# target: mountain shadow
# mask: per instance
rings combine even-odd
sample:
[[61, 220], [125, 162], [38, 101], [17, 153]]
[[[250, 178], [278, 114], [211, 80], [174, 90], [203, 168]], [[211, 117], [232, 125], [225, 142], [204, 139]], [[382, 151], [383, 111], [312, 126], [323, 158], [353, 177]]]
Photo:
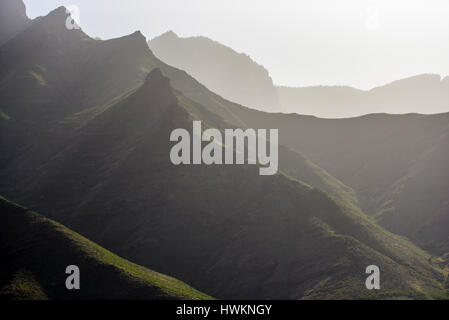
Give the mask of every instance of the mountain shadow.
[[[173, 166], [168, 158], [171, 146], [168, 142], [171, 131], [179, 127], [190, 130], [193, 120], [202, 120], [206, 127], [222, 128], [221, 119], [203, 107], [193, 106], [192, 102], [172, 89], [167, 78], [157, 69], [151, 72], [141, 87], [94, 119], [42, 169], [34, 181], [23, 193], [28, 195], [26, 202], [37, 208], [46, 208], [50, 217], [62, 222], [122, 256], [150, 268], [176, 277], [218, 298], [282, 298], [286, 299], [315, 298], [391, 298], [399, 297], [434, 298], [442, 288], [443, 274], [428, 262], [428, 254], [408, 242], [385, 231], [356, 209], [317, 190], [280, 174], [273, 176], [259, 176], [258, 166]], [[374, 261], [383, 269], [383, 291], [375, 293], [365, 290], [364, 269]]]
[[280, 143], [302, 153], [309, 159], [355, 191], [359, 204], [363, 210], [374, 217], [386, 228], [407, 237], [436, 255], [443, 255], [449, 251], [449, 238], [447, 232], [449, 228], [449, 176], [445, 166], [449, 161], [448, 147], [449, 127], [449, 114], [425, 115], [414, 114], [400, 115], [374, 114], [356, 118], [344, 119], [321, 119], [309, 116], [272, 114], [257, 112], [236, 106], [232, 111], [233, 115], [250, 127], [263, 128], [269, 125], [280, 129]]
[[[191, 129], [193, 120], [201, 120], [205, 128], [249, 127], [250, 122], [237, 112], [252, 112], [214, 94], [186, 73], [165, 64], [155, 58], [139, 33], [113, 40], [99, 41], [88, 38], [81, 30], [69, 31], [64, 28], [65, 10], [61, 7], [45, 17], [0, 48], [1, 61], [0, 78], [8, 90], [0, 91], [0, 99], [3, 115], [0, 119], [2, 160], [0, 188], [9, 197], [60, 222], [117, 254], [141, 265], [178, 278], [215, 297], [222, 298], [305, 299], [374, 298], [444, 298], [444, 272], [431, 262], [430, 255], [402, 238], [388, 232], [361, 212], [351, 197], [352, 190], [300, 155], [290, 146], [279, 148], [285, 162], [277, 176], [260, 176], [258, 165], [226, 166], [173, 166], [170, 161], [170, 133], [177, 128]], [[382, 290], [374, 292], [365, 289], [366, 266], [377, 264], [382, 270]], [[29, 47], [44, 44], [35, 56], [29, 56]], [[317, 187], [335, 191], [331, 196]], [[255, 111], [255, 119], [267, 114]]]

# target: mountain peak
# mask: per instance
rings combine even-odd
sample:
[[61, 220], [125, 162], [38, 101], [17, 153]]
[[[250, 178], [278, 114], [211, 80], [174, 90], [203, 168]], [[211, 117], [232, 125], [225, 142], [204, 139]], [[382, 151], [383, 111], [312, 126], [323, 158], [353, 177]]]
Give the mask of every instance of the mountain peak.
[[276, 90], [267, 70], [248, 56], [237, 52], [231, 48], [206, 37], [178, 37], [173, 31], [169, 31], [149, 41], [149, 47], [156, 56], [167, 64], [185, 71], [213, 92], [228, 100], [259, 110], [273, 112], [280, 111], [280, 105]]
[[122, 48], [126, 47], [128, 51], [137, 50], [149, 50], [146, 40], [145, 36], [139, 31], [135, 31], [134, 33], [126, 35], [121, 37], [108, 40], [105, 40], [104, 43], [108, 43], [112, 45], [118, 46]]
[[166, 32], [163, 34], [163, 35], [171, 37], [175, 37], [178, 38], [178, 36], [174, 31], [170, 30]]
[[162, 39], [166, 39], [171, 40], [179, 39], [179, 37], [174, 31], [170, 30], [154, 38], [153, 40], [158, 38]]
[[138, 30], [131, 34], [132, 37], [139, 38], [144, 39], [142, 40], [146, 41], [146, 39], [144, 35], [142, 34], [140, 30]]
[[62, 6], [59, 7], [51, 11], [47, 16], [49, 19], [50, 17], [54, 19], [59, 18], [63, 18], [64, 20], [68, 17], [69, 13], [66, 7]]
[[156, 69], [151, 70], [146, 77], [145, 82], [145, 86], [151, 86], [164, 84], [164, 86], [170, 86], [170, 80], [162, 74], [162, 71], [158, 68], [154, 68]]
[[59, 33], [67, 31], [74, 32], [81, 34], [84, 34], [81, 28], [69, 29], [67, 26], [67, 21], [70, 16], [70, 12], [65, 6], [60, 6], [52, 11], [47, 15], [41, 18], [39, 22], [43, 23], [46, 27], [48, 31], [49, 29], [51, 33]]

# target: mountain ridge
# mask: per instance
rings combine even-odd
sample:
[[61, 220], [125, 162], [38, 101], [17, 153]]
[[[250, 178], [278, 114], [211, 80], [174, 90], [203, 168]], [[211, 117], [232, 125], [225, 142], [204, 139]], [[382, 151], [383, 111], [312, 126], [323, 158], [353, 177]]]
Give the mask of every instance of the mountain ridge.
[[[428, 264], [426, 254], [407, 242], [386, 233], [354, 208], [334, 200], [325, 193], [280, 174], [272, 177], [260, 177], [256, 166], [235, 167], [219, 166], [202, 167], [170, 165], [167, 158], [170, 147], [162, 137], [168, 138], [173, 128], [190, 128], [192, 120], [199, 119], [216, 127], [215, 122], [222, 120], [197, 108], [195, 114], [187, 102], [181, 101], [160, 71], [153, 70], [143, 85], [132, 94], [97, 117], [56, 157], [44, 168], [28, 193], [33, 196], [25, 202], [56, 212], [62, 209], [66, 214], [53, 216], [82, 231], [106, 247], [141, 264], [177, 277], [219, 298], [327, 298], [341, 296], [357, 298], [366, 297], [363, 276], [355, 275], [354, 266], [361, 267], [374, 257], [384, 267], [386, 289], [382, 294], [386, 297], [397, 296], [390, 288], [401, 288], [401, 295], [413, 297], [431, 297], [433, 290], [439, 291], [440, 272]], [[326, 264], [330, 261], [338, 264], [342, 255], [353, 262], [343, 263], [334, 270], [326, 268], [317, 272], [314, 258]], [[319, 283], [325, 275], [332, 278], [316, 291], [310, 291], [312, 283]], [[410, 283], [416, 280], [430, 291], [415, 290]], [[339, 275], [351, 284], [341, 289]], [[65, 189], [58, 188], [55, 181], [65, 181]], [[323, 251], [313, 253], [317, 240]], [[360, 251], [361, 256], [351, 253], [354, 246]], [[407, 270], [404, 265], [414, 265], [414, 270]], [[391, 249], [390, 245], [402, 247], [399, 251]], [[103, 176], [112, 169], [115, 174]], [[285, 257], [284, 252], [290, 252], [290, 258]], [[245, 189], [245, 198], [240, 197]], [[397, 283], [393, 278], [402, 279]]]
[[447, 200], [448, 180], [445, 168], [445, 162], [449, 161], [446, 145], [449, 128], [449, 113], [427, 115], [417, 114], [395, 115], [380, 113], [342, 119], [326, 119], [294, 114], [280, 114], [258, 113], [248, 109], [236, 107], [232, 110], [234, 115], [247, 125], [254, 128], [263, 128], [269, 125], [278, 128], [282, 133], [279, 143], [302, 153], [309, 159], [354, 190], [363, 211], [376, 218], [386, 228], [407, 237], [437, 255], [443, 255], [447, 252], [448, 240], [446, 236], [448, 211]]
[[[80, 299], [84, 300], [99, 299], [106, 299], [110, 300], [123, 299], [127, 300], [140, 299], [212, 299], [208, 296], [201, 293], [177, 280], [136, 265], [111, 253], [62, 225], [18, 205], [12, 203], [0, 196], [0, 224], [1, 234], [0, 255], [3, 261], [9, 261], [0, 265], [0, 299], [23, 300], [45, 300], [49, 299], [66, 300]], [[81, 275], [81, 290], [70, 291], [65, 288], [66, 267], [74, 263], [79, 267]]]
[[149, 45], [156, 56], [168, 64], [186, 71], [212, 91], [232, 101], [260, 110], [272, 112], [280, 110], [278, 98], [271, 77], [266, 69], [252, 60], [248, 55], [236, 52], [231, 48], [204, 36], [182, 38], [176, 35], [172, 30], [148, 41]]
[[[185, 72], [171, 67], [155, 58], [149, 49], [131, 52], [107, 42], [85, 39], [75, 32], [73, 45], [85, 44], [84, 50], [73, 51], [71, 67], [82, 75], [91, 73], [97, 77], [96, 90], [89, 91], [89, 84], [73, 78], [84, 98], [86, 89], [90, 100], [81, 104], [77, 94], [70, 103], [61, 103], [62, 114], [49, 108], [30, 125], [10, 104], [7, 114], [14, 114], [15, 124], [5, 118], [0, 120], [2, 151], [17, 143], [17, 134], [39, 125], [38, 133], [45, 129], [48, 137], [29, 136], [16, 158], [12, 157], [3, 168], [0, 189], [28, 206], [57, 220], [122, 256], [145, 266], [183, 280], [218, 298], [311, 299], [344, 299], [443, 298], [445, 292], [443, 270], [431, 263], [431, 256], [408, 241], [383, 229], [354, 205], [350, 199], [352, 192], [294, 150], [297, 146], [286, 142], [287, 147], [280, 148], [289, 161], [276, 176], [260, 177], [257, 166], [173, 166], [169, 160], [169, 133], [176, 128], [191, 129], [192, 121], [201, 120], [208, 127], [222, 130], [229, 127], [256, 128], [262, 123], [266, 129], [278, 125], [270, 118], [282, 115], [270, 115], [267, 123], [258, 122], [268, 114], [251, 110], [230, 102], [211, 92]], [[47, 90], [56, 88], [48, 73], [57, 78], [67, 70], [58, 65], [46, 64], [45, 86], [33, 75], [33, 86], [22, 88], [15, 98], [25, 105], [37, 100], [36, 108], [44, 108]], [[383, 270], [383, 292], [368, 292], [365, 287], [365, 268], [374, 262]], [[316, 188], [318, 184], [337, 189], [336, 197]], [[58, 94], [71, 91], [59, 81]], [[2, 107], [12, 103], [0, 94]], [[301, 175], [314, 184], [303, 184]], [[118, 66], [114, 61], [126, 61], [125, 66]], [[286, 167], [293, 171], [286, 173], [298, 179], [283, 174]], [[301, 139], [294, 131], [290, 138]], [[9, 50], [10, 42], [0, 50]], [[21, 37], [25, 43], [34, 39]], [[17, 125], [16, 131], [10, 131], [12, 125]], [[31, 100], [18, 100], [25, 96]], [[81, 68], [86, 63], [90, 68]], [[338, 197], [340, 191], [346, 195]]]
[[[323, 86], [301, 87], [277, 87], [278, 93], [285, 112], [290, 112], [300, 114], [313, 115], [324, 118], [347, 118], [358, 117], [366, 114], [377, 113], [402, 114], [412, 113], [433, 114], [449, 112], [449, 82], [441, 76], [436, 74], [421, 74], [394, 81], [390, 83], [367, 90], [362, 90], [346, 86]], [[432, 101], [432, 106], [428, 105], [427, 101]]]

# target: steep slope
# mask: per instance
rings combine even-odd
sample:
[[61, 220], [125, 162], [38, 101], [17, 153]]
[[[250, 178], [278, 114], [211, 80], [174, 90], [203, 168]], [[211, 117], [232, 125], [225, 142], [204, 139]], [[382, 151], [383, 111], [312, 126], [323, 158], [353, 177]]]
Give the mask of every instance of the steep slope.
[[[61, 7], [35, 22], [31, 26], [0, 48], [0, 147], [2, 151], [0, 155], [0, 182], [6, 190], [16, 181], [23, 182], [62, 145], [75, 129], [109, 106], [113, 101], [141, 83], [154, 60], [143, 36], [139, 32], [122, 38], [105, 41], [97, 41], [88, 37], [80, 30], [66, 30], [65, 23], [67, 16], [65, 8]], [[10, 174], [19, 174], [12, 178]]]
[[449, 161], [448, 148], [449, 114], [427, 115], [412, 114], [408, 115], [395, 115], [377, 114], [351, 119], [321, 119], [307, 116], [260, 113], [248, 109], [235, 107], [231, 112], [250, 127], [261, 128], [268, 126], [277, 127], [283, 133], [280, 137], [280, 143], [299, 151], [321, 167], [356, 191], [360, 203], [365, 212], [376, 215], [382, 225], [393, 231], [404, 235], [438, 255], [447, 252], [449, 241], [447, 236], [449, 212], [447, 202], [449, 195], [449, 178], [446, 165]]
[[438, 75], [424, 74], [413, 77], [396, 81], [392, 83], [366, 91], [340, 86], [324, 86], [296, 88], [282, 87], [277, 87], [279, 98], [284, 111], [326, 118], [339, 118], [354, 117], [372, 113], [379, 113], [383, 112], [395, 114], [414, 113], [420, 113], [427, 114], [449, 112], [449, 77], [443, 79]]
[[[324, 189], [343, 191], [344, 196], [335, 199], [320, 191], [281, 174], [271, 177], [260, 177], [256, 166], [172, 166], [169, 160], [169, 133], [176, 128], [190, 128], [194, 119], [201, 119], [206, 126], [219, 128], [246, 127], [248, 122], [236, 112], [245, 109], [214, 94], [187, 74], [161, 62], [154, 57], [142, 37], [134, 37], [140, 45], [131, 55], [121, 43], [130, 37], [102, 42], [86, 38], [82, 32], [68, 33], [55, 31], [66, 17], [57, 13], [58, 19], [42, 18], [40, 28], [46, 30], [45, 23], [56, 22], [42, 35], [41, 42], [49, 38], [57, 39], [50, 53], [64, 52], [64, 45], [85, 48], [85, 52], [73, 50], [69, 64], [79, 77], [76, 84], [67, 76], [67, 85], [58, 87], [58, 93], [70, 94], [66, 87], [78, 90], [74, 100], [61, 98], [59, 107], [49, 108], [47, 102], [56, 99], [57, 94], [41, 100], [45, 86], [26, 88], [15, 93], [16, 100], [0, 100], [2, 109], [7, 109], [15, 118], [5, 113], [0, 120], [3, 141], [1, 157], [10, 156], [9, 166], [2, 166], [1, 189], [14, 198], [64, 223], [122, 256], [158, 271], [176, 276], [217, 297], [246, 298], [394, 298], [401, 297], [423, 298], [442, 297], [442, 272], [428, 261], [430, 256], [408, 242], [385, 231], [365, 216], [345, 197], [353, 192], [298, 154], [285, 148], [292, 157], [279, 156], [287, 163], [284, 168], [313, 186], [312, 181]], [[25, 54], [32, 37], [1, 47], [12, 61], [3, 65], [2, 84], [13, 83], [20, 67], [28, 63]], [[367, 292], [364, 286], [366, 266], [374, 263], [380, 265], [385, 283], [381, 292]], [[15, 133], [30, 132], [26, 144], [20, 142], [9, 126], [17, 128]], [[86, 85], [81, 79], [90, 74], [97, 77], [97, 84]], [[104, 45], [113, 46], [94, 59], [92, 53]], [[15, 158], [6, 152], [11, 145], [20, 147]], [[139, 87], [139, 79], [148, 70], [152, 70], [145, 83]], [[61, 74], [53, 64], [51, 72], [60, 77], [68, 75], [65, 68]], [[20, 96], [37, 101], [32, 110]], [[110, 60], [129, 63], [124, 71], [117, 63], [107, 65]], [[34, 77], [34, 84], [48, 83], [45, 77]], [[43, 112], [36, 119], [27, 114], [35, 109]], [[171, 80], [174, 89], [155, 67]], [[264, 128], [277, 128], [274, 123]], [[14, 104], [23, 106], [15, 111]], [[89, 101], [77, 99], [89, 96]], [[62, 54], [59, 61], [66, 59]]]
[[280, 112], [280, 106], [276, 91], [267, 70], [253, 61], [249, 56], [237, 53], [232, 49], [205, 37], [181, 38], [171, 31], [149, 41], [149, 46], [158, 58], [170, 65], [186, 71], [209, 89], [227, 99], [255, 109], [270, 112]]
[[[176, 128], [191, 130], [192, 120], [201, 119], [206, 127], [223, 127], [220, 118], [203, 107], [191, 108], [189, 100], [173, 91], [168, 80], [156, 69], [150, 73], [145, 83], [135, 92], [94, 119], [55, 157], [42, 169], [37, 179], [24, 193], [30, 195], [26, 202], [49, 213], [51, 217], [61, 221], [115, 252], [140, 264], [181, 279], [214, 296], [221, 298], [393, 298], [401, 297], [420, 298], [442, 297], [442, 272], [428, 263], [429, 256], [411, 244], [383, 230], [354, 208], [323, 193], [282, 175], [259, 176], [258, 166], [173, 166], [169, 160], [171, 131]], [[383, 290], [374, 294], [364, 288], [364, 269], [375, 262], [383, 271]]]
[[[200, 299], [211, 299], [206, 295], [201, 293], [179, 281], [132, 263], [113, 254], [60, 224], [12, 203], [0, 197], [0, 255], [1, 259], [0, 270], [0, 299], [23, 299], [28, 300], [59, 299]], [[66, 277], [65, 270], [67, 266], [75, 264], [80, 268], [81, 277], [81, 290], [67, 290], [65, 286]]]
[[0, 46], [12, 38], [16, 35], [21, 31], [25, 29], [30, 22], [26, 14], [26, 9], [24, 4], [22, 0], [2, 0], [0, 3]]
[[[64, 27], [67, 16], [65, 9], [61, 7], [42, 18], [0, 50], [0, 148], [2, 152], [0, 156], [0, 190], [5, 194], [15, 199], [22, 193], [22, 189], [33, 179], [36, 171], [54, 155], [78, 129], [126, 95], [142, 82], [146, 73], [156, 67], [160, 68], [164, 74], [170, 78], [173, 86], [195, 102], [204, 105], [211, 111], [226, 119], [230, 126], [246, 127], [228, 111], [234, 104], [213, 93], [185, 72], [169, 66], [157, 59], [148, 48], [144, 37], [138, 32], [122, 38], [105, 41], [92, 40], [80, 30], [68, 30]], [[311, 185], [329, 192], [336, 196], [357, 206], [358, 204], [354, 191], [291, 149], [280, 147], [280, 166], [282, 171]]]
[[[2, 111], [13, 119], [33, 121], [51, 121], [109, 101], [111, 99], [137, 85], [143, 80], [147, 70], [135, 70], [148, 65], [151, 61], [144, 59], [151, 56], [147, 51], [144, 37], [138, 32], [122, 38], [105, 41], [92, 40], [80, 30], [69, 30], [65, 28], [66, 13], [65, 8], [61, 7], [36, 22], [0, 49], [0, 68]], [[37, 102], [32, 99], [38, 90], [41, 98]], [[28, 93], [23, 98], [22, 93]]]

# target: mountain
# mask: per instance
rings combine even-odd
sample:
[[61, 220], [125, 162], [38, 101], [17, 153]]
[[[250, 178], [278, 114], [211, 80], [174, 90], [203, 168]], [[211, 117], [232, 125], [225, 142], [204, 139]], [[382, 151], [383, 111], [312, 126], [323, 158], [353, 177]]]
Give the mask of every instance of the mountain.
[[[200, 119], [209, 126], [219, 129], [221, 120], [201, 106], [177, 94], [159, 70], [154, 69], [140, 88], [94, 119], [56, 156], [42, 168], [34, 182], [23, 192], [28, 195], [26, 202], [37, 208], [47, 208], [49, 216], [63, 222], [107, 248], [142, 265], [179, 278], [212, 295], [221, 298], [332, 298], [395, 297], [430, 298], [442, 290], [443, 273], [428, 263], [428, 255], [408, 242], [388, 233], [354, 208], [323, 193], [280, 174], [266, 177], [259, 176], [257, 166], [174, 166], [168, 160], [171, 145], [167, 143], [171, 131], [176, 128], [190, 129], [193, 120]], [[373, 261], [382, 266], [384, 291], [373, 295], [364, 288], [364, 268]]]
[[[80, 30], [67, 30], [64, 25], [67, 18], [66, 9], [61, 7], [35, 22], [16, 37], [0, 48], [0, 116], [0, 146], [3, 151], [0, 156], [1, 169], [0, 173], [5, 175], [0, 183], [10, 187], [7, 176], [14, 171], [27, 178], [40, 163], [45, 163], [73, 132], [86, 121], [109, 106], [116, 99], [141, 83], [153, 61], [144, 37], [138, 32], [122, 38], [105, 41], [92, 40]], [[24, 179], [18, 176], [19, 182]], [[123, 47], [130, 48], [124, 51]], [[11, 165], [18, 169], [13, 170]]]
[[231, 101], [259, 110], [270, 112], [280, 112], [280, 106], [278, 96], [268, 72], [263, 66], [259, 65], [246, 55], [237, 53], [232, 49], [206, 37], [194, 37], [184, 38], [178, 37], [174, 32], [170, 31], [149, 41], [149, 46], [158, 58], [170, 65], [186, 71], [210, 90]]
[[424, 74], [413, 77], [396, 81], [392, 83], [366, 91], [343, 86], [324, 86], [292, 88], [288, 87], [277, 87], [279, 98], [284, 111], [326, 118], [339, 118], [354, 117], [372, 113], [384, 113], [396, 114], [419, 113], [427, 114], [449, 112], [449, 76], [443, 79], [438, 75]]
[[349, 119], [322, 119], [310, 116], [274, 114], [263, 113], [236, 107], [231, 111], [240, 121], [251, 127], [260, 128], [267, 126], [277, 127], [283, 133], [280, 137], [280, 143], [301, 153], [354, 191], [363, 210], [376, 218], [383, 226], [396, 233], [406, 236], [438, 256], [449, 252], [449, 239], [447, 233], [449, 226], [449, 178], [446, 168], [448, 162], [449, 113], [433, 115], [410, 114], [402, 115], [375, 114]]
[[2, 0], [0, 4], [0, 46], [12, 38], [29, 25], [30, 21], [26, 14], [26, 9], [24, 4], [22, 0]]
[[[153, 55], [140, 35], [136, 34], [116, 40], [98, 41], [87, 38], [82, 31], [67, 31], [62, 23], [66, 18], [63, 7], [45, 17], [0, 48], [1, 60], [0, 81], [11, 89], [0, 93], [0, 104], [5, 115], [0, 119], [2, 159], [0, 190], [9, 197], [65, 225], [109, 250], [138, 264], [184, 281], [212, 296], [220, 298], [302, 299], [401, 298], [444, 298], [446, 289], [444, 271], [432, 261], [431, 256], [408, 241], [387, 231], [364, 214], [354, 203], [352, 190], [288, 146], [280, 148], [281, 171], [275, 176], [259, 176], [259, 165], [219, 166], [175, 166], [170, 163], [170, 133], [177, 128], [191, 129], [193, 120], [202, 120], [204, 127], [220, 129], [239, 127], [246, 128], [250, 123], [242, 114], [253, 113], [254, 119], [271, 115], [248, 109], [217, 96], [186, 73], [162, 63]], [[377, 264], [382, 271], [382, 290], [373, 292], [365, 289], [366, 266]], [[18, 84], [28, 74], [30, 63], [42, 66], [50, 76], [43, 72], [21, 88]], [[35, 38], [26, 34], [39, 36], [39, 42], [46, 44], [35, 58], [26, 55]], [[321, 189], [336, 190], [332, 196]], [[277, 127], [274, 121], [264, 128]], [[74, 73], [70, 78], [66, 68], [70, 68]], [[96, 81], [88, 82], [90, 74]], [[290, 176], [306, 180], [307, 184]], [[52, 104], [54, 98], [61, 103]], [[312, 182], [322, 186], [307, 185]]]
[[[100, 299], [211, 299], [207, 296], [177, 280], [132, 263], [115, 255], [62, 225], [43, 216], [6, 200], [0, 196], [0, 255], [2, 263], [0, 265], [0, 299], [41, 300], [52, 299], [65, 300], [80, 299], [85, 300]], [[69, 275], [65, 274], [66, 266], [76, 264], [80, 268], [81, 290], [67, 290], [65, 286], [66, 279]]]
[[[67, 16], [65, 9], [61, 7], [42, 18], [6, 45], [0, 48], [0, 80], [3, 84], [0, 88], [0, 133], [0, 145], [2, 152], [0, 156], [0, 189], [15, 199], [14, 190], [22, 190], [33, 176], [35, 171], [48, 161], [71, 137], [76, 131], [142, 83], [146, 74], [157, 67], [170, 79], [173, 87], [194, 101], [206, 106], [211, 111], [224, 118], [230, 124], [237, 127], [245, 127], [229, 111], [234, 104], [213, 93], [185, 72], [169, 66], [157, 59], [149, 49], [143, 36], [138, 32], [121, 38], [104, 41], [90, 39], [82, 30], [68, 30], [64, 27]], [[354, 191], [349, 188], [323, 170], [312, 164], [301, 155], [285, 147], [280, 147], [280, 167], [284, 172], [309, 184], [318, 187], [358, 206]]]

